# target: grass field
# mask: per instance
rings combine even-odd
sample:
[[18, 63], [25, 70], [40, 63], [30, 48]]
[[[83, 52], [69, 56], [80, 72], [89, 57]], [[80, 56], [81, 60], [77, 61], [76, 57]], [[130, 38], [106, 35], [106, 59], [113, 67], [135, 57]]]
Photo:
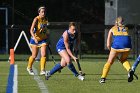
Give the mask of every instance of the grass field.
[[[127, 73], [126, 71], [119, 62], [116, 61], [112, 66], [108, 76], [105, 84], [100, 84], [99, 81], [101, 75], [102, 69], [106, 61], [105, 59], [99, 60], [101, 59], [96, 60], [98, 59], [87, 60], [89, 59], [81, 60], [81, 66], [83, 70], [86, 74], [85, 79], [85, 81], [81, 81], [79, 80], [75, 77], [73, 75], [68, 69], [67, 67], [63, 69], [61, 73], [55, 73], [47, 82], [44, 78], [44, 76], [38, 76], [40, 75], [33, 76], [28, 75], [26, 68], [27, 62], [23, 61], [17, 61], [14, 63], [18, 65], [18, 93], [44, 93], [40, 88], [38, 83], [35, 79], [36, 76], [41, 79], [39, 80], [42, 82], [43, 82], [48, 91], [48, 93], [139, 93], [139, 87], [140, 89], [139, 83], [140, 85], [140, 80], [136, 80], [136, 78], [133, 82], [129, 83], [127, 81]], [[7, 82], [8, 80], [9, 70], [10, 66], [8, 62], [4, 61], [6, 62], [1, 61], [0, 64], [0, 93], [6, 93]], [[47, 68], [45, 69], [49, 70], [54, 66], [53, 62], [49, 61], [47, 64]], [[34, 65], [34, 67], [37, 71], [39, 74], [39, 62], [35, 62]], [[136, 71], [136, 73], [140, 78], [140, 68], [138, 67]], [[74, 62], [74, 64], [76, 67], [77, 69], [77, 66]], [[134, 60], [131, 60], [131, 65], [133, 61]]]

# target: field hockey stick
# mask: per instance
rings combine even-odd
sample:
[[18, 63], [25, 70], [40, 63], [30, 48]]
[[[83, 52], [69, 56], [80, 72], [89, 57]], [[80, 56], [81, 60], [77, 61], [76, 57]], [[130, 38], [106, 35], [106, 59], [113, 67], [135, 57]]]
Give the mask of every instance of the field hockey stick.
[[55, 65], [56, 63], [56, 62], [52, 54], [52, 52], [49, 44], [48, 47], [51, 57], [52, 55], [52, 59], [54, 63]]
[[[77, 59], [76, 62], [78, 66], [78, 68], [80, 75], [85, 76], [85, 73], [83, 73], [79, 62], [79, 59]], [[74, 53], [77, 58], [78, 56], [78, 51], [75, 51], [74, 49]]]
[[79, 57], [78, 56], [79, 51], [74, 49], [73, 51], [75, 56], [75, 57]]
[[[134, 73], [135, 78], [138, 80], [138, 76]], [[118, 56], [116, 57], [119, 62], [121, 62], [119, 57]]]
[[79, 62], [79, 59], [76, 59], [76, 62], [78, 66], [78, 68], [80, 75], [85, 76], [85, 73], [83, 73]]
[[[55, 66], [56, 62], [53, 55], [52, 54], [51, 47], [50, 49], [50, 44], [48, 44], [48, 48], [50, 53], [52, 57], [52, 60]], [[58, 70], [59, 73], [61, 73], [61, 70]]]

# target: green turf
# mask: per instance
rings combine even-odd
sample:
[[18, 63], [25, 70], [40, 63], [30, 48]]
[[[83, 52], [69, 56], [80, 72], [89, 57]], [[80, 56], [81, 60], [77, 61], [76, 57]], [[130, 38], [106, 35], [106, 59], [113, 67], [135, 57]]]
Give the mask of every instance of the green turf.
[[0, 62], [0, 93], [6, 93], [6, 91], [7, 81], [9, 73], [9, 68], [10, 66], [8, 62]]
[[[100, 84], [99, 81], [102, 71], [102, 69], [104, 65], [106, 60], [100, 59], [102, 60], [97, 59], [99, 60], [89, 59], [90, 60], [85, 59], [87, 60], [81, 60], [81, 66], [83, 70], [86, 74], [85, 79], [85, 81], [81, 81], [79, 80], [75, 77], [73, 75], [68, 69], [67, 67], [63, 69], [61, 73], [55, 73], [48, 81], [44, 80], [44, 76], [40, 76], [43, 81], [48, 89], [49, 93], [139, 93], [139, 87], [140, 89], [139, 83], [140, 85], [140, 80], [136, 80], [136, 78], [133, 82], [129, 83], [127, 81], [127, 73], [126, 71], [119, 62], [116, 61], [112, 66], [111, 68], [105, 84]], [[34, 76], [29, 76], [27, 72], [26, 71], [27, 62], [19, 62], [19, 61], [15, 63], [18, 65], [18, 93], [41, 93], [41, 91], [38, 86], [37, 82], [34, 80]], [[5, 93], [7, 84], [7, 80], [9, 72], [9, 63], [7, 62], [0, 62], [0, 93]], [[47, 63], [47, 70], [50, 70], [54, 65], [51, 61]], [[39, 62], [36, 62], [35, 61], [34, 66], [38, 71], [38, 73], [40, 69], [39, 66]], [[136, 71], [136, 75], [137, 73], [140, 78], [140, 68], [138, 67]], [[74, 64], [76, 67], [77, 70], [77, 66], [74, 62]], [[134, 60], [132, 60], [131, 65], [133, 61]]]

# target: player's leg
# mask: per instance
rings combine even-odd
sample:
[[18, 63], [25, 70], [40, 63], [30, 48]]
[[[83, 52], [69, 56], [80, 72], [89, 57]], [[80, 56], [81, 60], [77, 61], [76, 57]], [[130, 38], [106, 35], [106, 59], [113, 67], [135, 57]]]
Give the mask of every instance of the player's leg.
[[32, 66], [37, 55], [38, 51], [38, 47], [36, 45], [32, 45], [32, 56], [29, 57], [29, 59], [27, 67], [27, 71], [28, 71], [30, 75], [34, 75], [34, 73], [32, 69]]
[[79, 75], [74, 66], [72, 62], [68, 62], [70, 63], [67, 63], [67, 67], [68, 67], [70, 71], [71, 69], [71, 72], [75, 75], [73, 76], [78, 76]]
[[35, 62], [40, 62], [41, 56], [41, 51], [39, 47], [38, 53], [35, 59]]
[[41, 45], [40, 51], [41, 49], [41, 53], [40, 66], [40, 75], [45, 75], [46, 71], [45, 73], [46, 61], [46, 45], [42, 46]]
[[62, 59], [61, 62], [61, 66], [63, 66], [63, 67], [67, 65], [70, 70], [72, 71], [75, 76], [79, 74], [78, 73], [75, 68], [73, 64], [70, 59], [70, 57], [67, 52], [68, 51], [64, 50], [60, 52], [59, 53]]
[[52, 75], [56, 72], [60, 70], [67, 65], [66, 64], [65, 62], [65, 66], [63, 63], [63, 65], [61, 65], [62, 61], [64, 64], [64, 59], [62, 57], [61, 59], [61, 63], [57, 63], [50, 71], [50, 75]]
[[111, 66], [113, 63], [118, 54], [119, 53], [113, 50], [111, 50], [109, 56], [109, 57], [106, 63], [103, 68], [101, 79], [99, 82], [101, 83], [105, 83], [106, 78]]
[[140, 55], [139, 55], [132, 66], [131, 70], [132, 69], [135, 73], [136, 68], [140, 62]]
[[45, 78], [47, 81], [49, 78], [49, 77], [58, 71], [62, 69], [63, 69], [63, 68], [60, 63], [57, 63], [50, 71], [46, 71]]
[[71, 69], [71, 71], [74, 75], [74, 76], [78, 78], [78, 79], [83, 81], [84, 80], [84, 76], [80, 75], [75, 68], [75, 67], [71, 61], [68, 63], [67, 62], [67, 67], [68, 67], [70, 71]]
[[131, 70], [130, 68], [131, 68], [130, 64], [127, 59], [130, 52], [131, 51], [126, 51], [128, 52], [123, 52], [121, 57], [120, 60], [126, 70], [127, 70], [128, 74], [128, 82], [132, 82], [133, 81], [133, 77], [134, 71]]
[[124, 68], [128, 71], [129, 71], [131, 66], [130, 65], [129, 61], [127, 59], [130, 52], [131, 51], [125, 51], [127, 52], [123, 52], [121, 53], [120, 62], [122, 63]]
[[[46, 75], [45, 79], [48, 80], [50, 76], [54, 74], [55, 73], [60, 70], [67, 65], [64, 59], [61, 57], [61, 63], [57, 63], [50, 71], [46, 71], [46, 73], [45, 77]], [[59, 53], [60, 55], [62, 51], [62, 55], [63, 54], [65, 50], [61, 50]]]
[[79, 75], [74, 66], [71, 60], [69, 55], [68, 54], [66, 50], [63, 51], [59, 53], [60, 55], [60, 56], [65, 60], [61, 62], [61, 64], [62, 66], [66, 64], [67, 64], [67, 66], [71, 71], [74, 75], [76, 77], [81, 80], [84, 80], [84, 77], [80, 75]]

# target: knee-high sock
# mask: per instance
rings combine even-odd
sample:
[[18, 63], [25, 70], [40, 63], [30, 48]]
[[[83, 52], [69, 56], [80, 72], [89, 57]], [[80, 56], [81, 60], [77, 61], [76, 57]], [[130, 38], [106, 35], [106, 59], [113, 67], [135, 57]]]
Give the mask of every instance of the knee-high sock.
[[128, 71], [129, 71], [131, 67], [129, 62], [127, 60], [122, 63], [124, 68]]
[[69, 69], [73, 72], [74, 76], [78, 76], [78, 73], [75, 68], [73, 64], [74, 63], [71, 63], [67, 65]]
[[107, 62], [104, 66], [101, 78], [106, 78], [111, 66], [111, 64]]
[[56, 64], [50, 71], [50, 75], [52, 75], [59, 70], [63, 68], [60, 64], [60, 63]]
[[135, 61], [132, 67], [132, 69], [134, 72], [136, 68], [140, 62], [140, 54], [137, 59]]
[[35, 59], [33, 57], [32, 59], [32, 55], [31, 57], [30, 55], [28, 63], [27, 68], [31, 69]]
[[40, 63], [40, 67], [41, 71], [44, 70], [45, 70], [46, 62], [46, 57], [41, 57]]

